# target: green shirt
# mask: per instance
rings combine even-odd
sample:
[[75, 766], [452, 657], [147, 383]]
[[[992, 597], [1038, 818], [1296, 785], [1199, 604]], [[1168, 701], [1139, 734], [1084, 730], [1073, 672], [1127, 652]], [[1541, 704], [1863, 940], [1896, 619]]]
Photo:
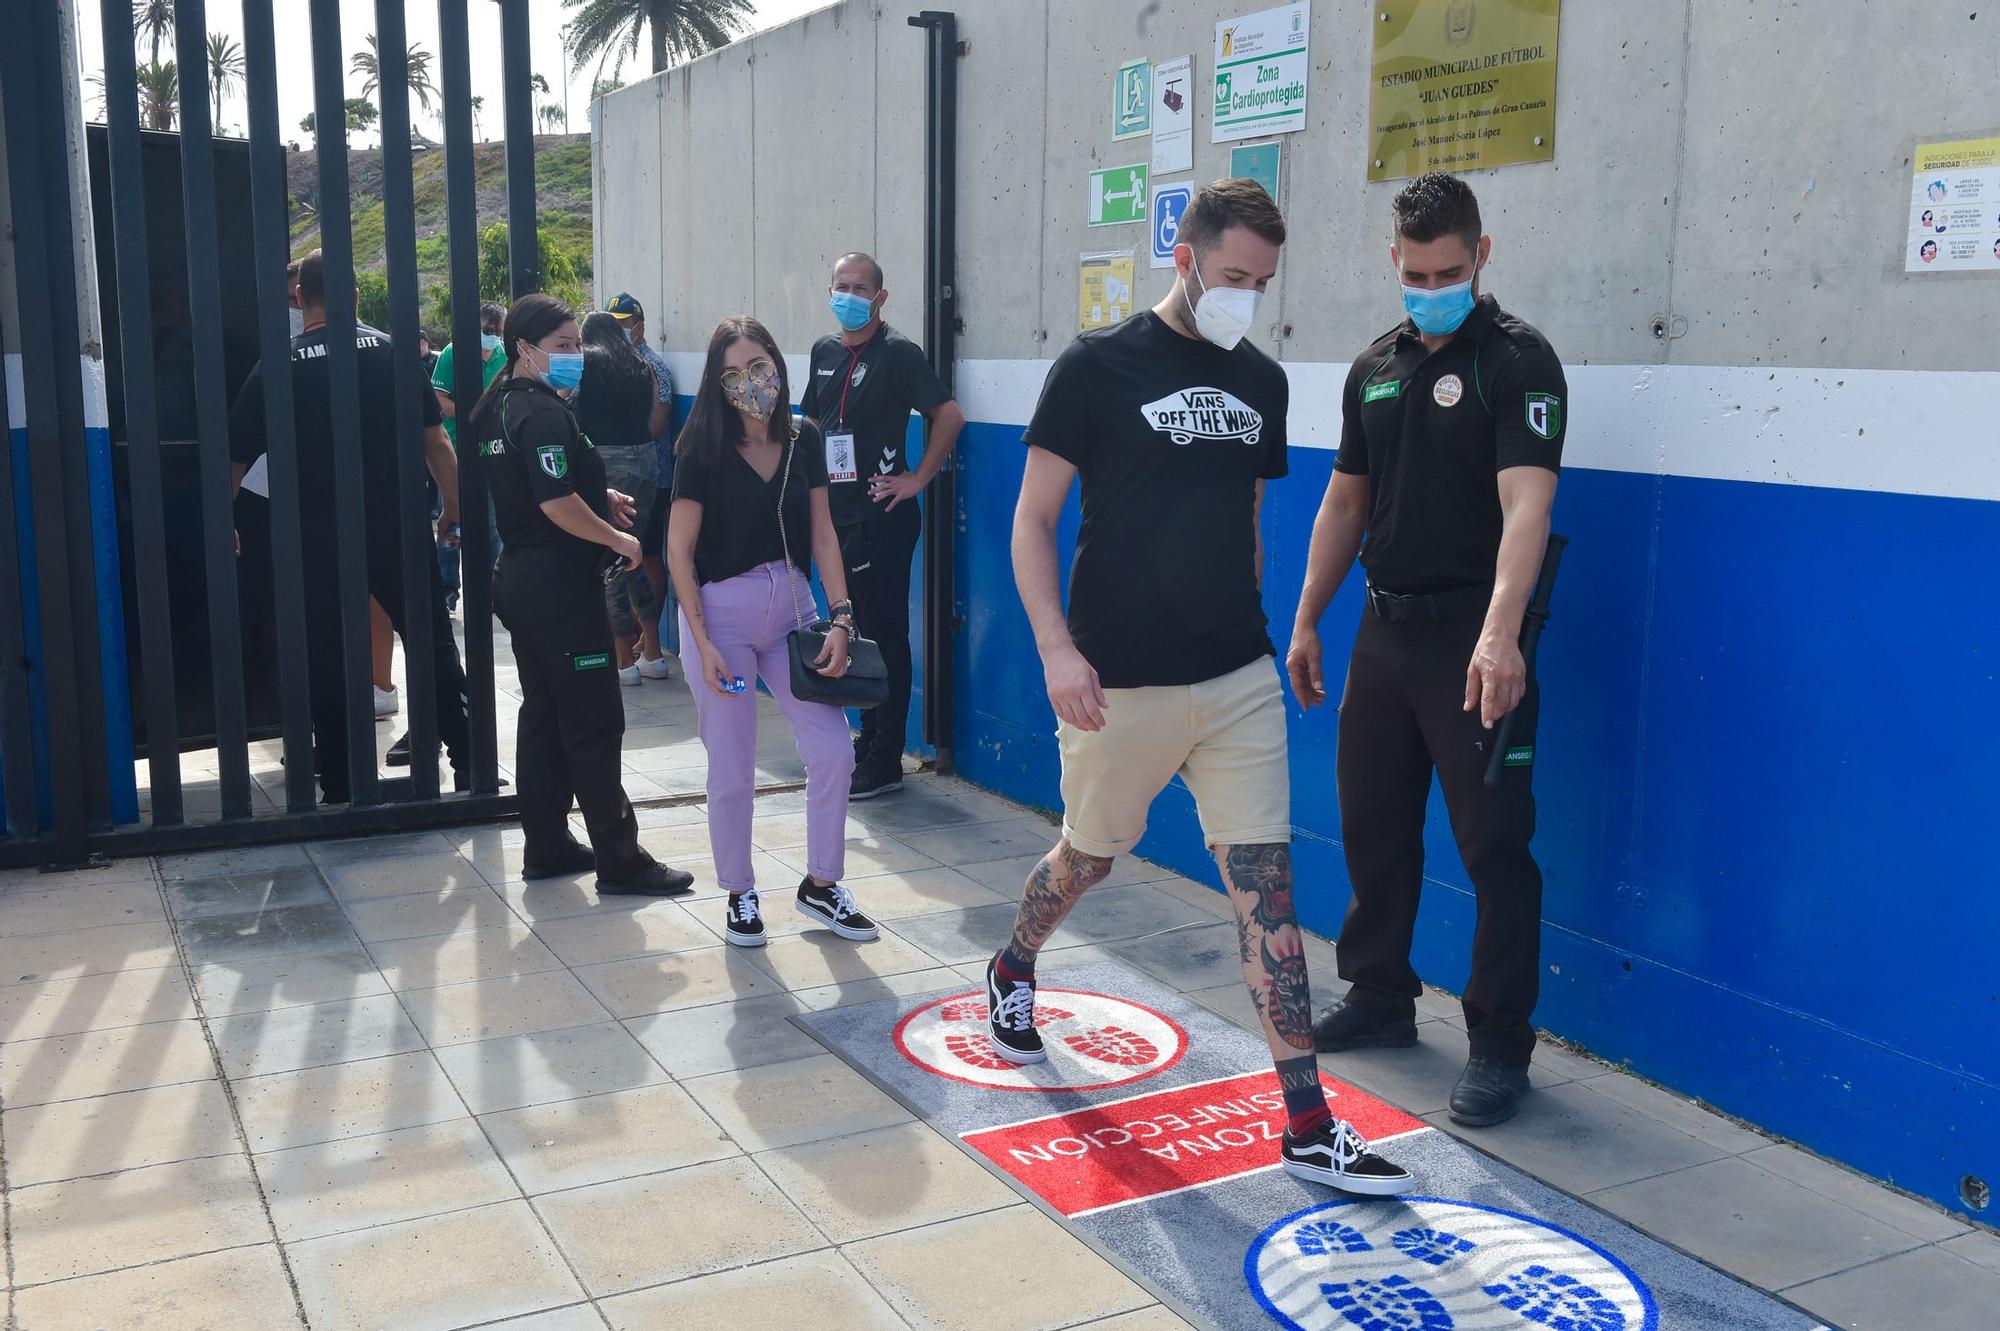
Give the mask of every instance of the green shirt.
[[[455, 394], [453, 344], [447, 344], [439, 353], [432, 375], [432, 383], [449, 397]], [[481, 391], [490, 386], [504, 365], [505, 357], [497, 352], [484, 360]], [[448, 415], [443, 422], [447, 432], [456, 446], [456, 420]], [[463, 410], [470, 410], [472, 404], [465, 404]]]

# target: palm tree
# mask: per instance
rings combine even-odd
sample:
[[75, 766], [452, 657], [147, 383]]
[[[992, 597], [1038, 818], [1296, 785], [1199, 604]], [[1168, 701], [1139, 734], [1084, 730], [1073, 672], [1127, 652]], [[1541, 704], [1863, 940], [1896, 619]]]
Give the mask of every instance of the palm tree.
[[539, 108], [538, 115], [545, 134], [552, 133], [561, 128], [565, 118], [563, 108], [556, 103], [548, 103]]
[[163, 63], [157, 61], [137, 66], [136, 79], [140, 100], [141, 112], [147, 128], [155, 130], [169, 130], [173, 128], [178, 114], [179, 88], [176, 62], [169, 60]]
[[175, 0], [133, 0], [133, 24], [135, 37], [149, 38], [151, 47], [151, 62], [156, 68], [160, 63], [160, 47], [163, 40], [173, 32], [175, 21]]
[[571, 56], [580, 63], [602, 52], [618, 48], [613, 77], [621, 75], [625, 59], [637, 53], [642, 30], [650, 34], [652, 72], [661, 72], [677, 61], [687, 61], [727, 44], [747, 27], [755, 13], [754, 0], [563, 0], [564, 8], [576, 12], [563, 31]]
[[484, 99], [482, 95], [475, 95], [469, 98], [469, 103], [474, 123], [475, 141], [481, 141], [479, 122]]
[[[432, 109], [432, 98], [439, 93], [430, 76], [431, 53], [413, 44], [407, 51], [407, 84], [421, 108], [427, 112]], [[362, 98], [373, 97], [380, 85], [379, 52], [376, 35], [371, 33], [366, 38], [369, 51], [355, 53], [351, 59], [351, 70], [364, 76]]]
[[207, 60], [213, 107], [212, 128], [219, 127], [222, 113], [222, 99], [228, 91], [241, 83], [245, 75], [245, 58], [241, 45], [226, 34], [212, 31], [208, 36], [207, 49]]

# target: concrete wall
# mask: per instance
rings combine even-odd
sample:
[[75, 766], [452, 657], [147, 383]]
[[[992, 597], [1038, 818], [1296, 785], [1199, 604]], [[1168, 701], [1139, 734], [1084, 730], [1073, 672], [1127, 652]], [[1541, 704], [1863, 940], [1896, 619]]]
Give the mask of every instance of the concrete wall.
[[[1548, 334], [1571, 368], [1570, 441], [1556, 524], [1574, 540], [1544, 658], [1538, 851], [1548, 872], [1543, 1023], [1639, 1071], [1954, 1207], [1961, 1175], [2000, 1176], [2000, 1021], [1989, 950], [2000, 929], [1990, 864], [2000, 613], [1990, 574], [2000, 555], [2000, 280], [1905, 277], [1900, 259], [1913, 144], [2000, 128], [2000, 14], [1859, 0], [1684, 0], [1681, 4], [1564, 6], [1555, 160], [1475, 175], [1495, 249], [1486, 288]], [[1164, 294], [1169, 274], [1144, 268], [1145, 227], [1085, 228], [1087, 170], [1144, 157], [1146, 141], [1110, 142], [1109, 81], [1121, 59], [1193, 54], [1198, 92], [1212, 72], [1213, 23], [1237, 11], [1188, 1], [983, 0], [962, 5], [960, 229], [962, 311], [958, 392], [973, 422], [962, 447], [958, 760], [971, 777], [1046, 807], [1056, 802], [1052, 723], [1008, 570], [1005, 527], [1022, 465], [1019, 435], [1051, 358], [1073, 331], [1079, 250], [1141, 249], [1140, 303]], [[722, 314], [755, 311], [794, 355], [827, 328], [823, 273], [841, 250], [872, 247], [889, 269], [890, 319], [919, 328], [922, 40], [902, 10], [853, 0], [611, 97], [603, 106], [600, 275], [645, 299], [666, 348], [687, 357]], [[1323, 0], [1313, 8], [1309, 128], [1285, 139], [1281, 197], [1293, 234], [1256, 335], [1293, 376], [1293, 473], [1266, 502], [1267, 611], [1282, 632], [1296, 603], [1311, 516], [1330, 471], [1346, 360], [1400, 315], [1386, 253], [1393, 185], [1366, 182], [1369, 10]], [[1322, 711], [1293, 718], [1296, 851], [1307, 923], [1336, 931], [1347, 896], [1330, 768], [1337, 718]], [[1467, 966], [1472, 898], [1435, 806], [1418, 967], [1456, 990]], [[1174, 787], [1158, 803], [1144, 851], [1210, 878], [1185, 792]], [[1226, 169], [1197, 96], [1195, 178]], [[1360, 604], [1350, 586], [1323, 625], [1331, 644], [1350, 635]]]

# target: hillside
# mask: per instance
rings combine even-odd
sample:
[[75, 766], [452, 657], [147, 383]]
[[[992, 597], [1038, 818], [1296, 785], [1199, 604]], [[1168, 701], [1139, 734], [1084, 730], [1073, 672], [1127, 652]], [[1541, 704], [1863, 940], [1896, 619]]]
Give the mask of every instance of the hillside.
[[[592, 200], [589, 134], [536, 136], [535, 143], [538, 223], [546, 245], [558, 246], [587, 291], [592, 259]], [[444, 151], [440, 148], [419, 149], [414, 152], [413, 172], [420, 299], [427, 323], [437, 319], [442, 307], [439, 302], [449, 272]], [[357, 271], [362, 277], [364, 306], [373, 285], [366, 274], [381, 275], [385, 269], [381, 150], [355, 149], [349, 151], [350, 206]], [[305, 150], [288, 154], [292, 250], [296, 257], [320, 244], [317, 152]], [[505, 144], [491, 141], [474, 147], [477, 213], [481, 230], [506, 219]]]

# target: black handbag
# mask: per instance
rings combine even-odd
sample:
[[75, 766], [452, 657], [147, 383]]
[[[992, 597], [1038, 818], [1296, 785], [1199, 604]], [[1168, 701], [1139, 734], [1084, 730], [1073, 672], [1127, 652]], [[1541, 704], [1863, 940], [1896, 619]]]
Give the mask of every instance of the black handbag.
[[[889, 695], [888, 674], [878, 643], [849, 632], [849, 668], [839, 679], [821, 674], [812, 664], [822, 655], [832, 623], [816, 616], [809, 623], [804, 614], [796, 580], [791, 581], [796, 626], [787, 636], [791, 691], [801, 700], [845, 708], [866, 710], [883, 704]], [[795, 426], [787, 449], [778, 500], [778, 521], [789, 576], [797, 567], [792, 558], [783, 505], [800, 430]]]

